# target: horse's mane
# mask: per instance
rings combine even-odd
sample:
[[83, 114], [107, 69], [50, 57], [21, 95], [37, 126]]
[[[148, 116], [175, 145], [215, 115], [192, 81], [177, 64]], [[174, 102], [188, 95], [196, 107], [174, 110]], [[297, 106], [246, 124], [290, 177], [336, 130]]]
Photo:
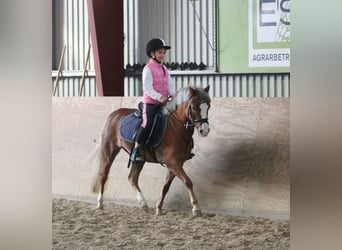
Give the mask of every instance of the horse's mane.
[[[168, 115], [166, 114], [170, 114], [177, 109], [177, 105], [181, 105], [181, 104], [190, 100], [189, 87], [185, 87], [180, 89], [179, 89], [173, 97], [171, 101], [167, 102], [163, 109], [163, 114]], [[199, 98], [203, 100], [208, 103], [211, 101], [209, 96], [208, 93], [201, 88], [197, 88], [191, 87], [196, 91], [199, 96]]]

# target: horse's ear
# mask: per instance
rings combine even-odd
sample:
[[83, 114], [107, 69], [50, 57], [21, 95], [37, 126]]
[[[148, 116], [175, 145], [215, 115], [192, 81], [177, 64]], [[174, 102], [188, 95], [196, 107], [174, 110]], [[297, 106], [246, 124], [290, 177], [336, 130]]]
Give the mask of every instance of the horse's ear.
[[190, 97], [196, 95], [196, 89], [195, 89], [191, 86], [189, 86], [189, 93]]
[[209, 85], [203, 90], [208, 93], [210, 88], [210, 85]]

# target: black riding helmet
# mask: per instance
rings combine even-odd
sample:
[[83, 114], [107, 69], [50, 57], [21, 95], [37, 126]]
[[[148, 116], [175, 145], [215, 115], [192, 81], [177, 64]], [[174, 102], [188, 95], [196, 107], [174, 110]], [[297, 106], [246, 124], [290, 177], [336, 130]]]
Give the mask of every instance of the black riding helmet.
[[163, 39], [159, 38], [152, 38], [147, 44], [146, 49], [146, 53], [148, 57], [152, 57], [150, 55], [150, 53], [158, 50], [159, 49], [163, 48], [167, 50], [171, 48], [170, 46], [166, 45], [165, 41]]

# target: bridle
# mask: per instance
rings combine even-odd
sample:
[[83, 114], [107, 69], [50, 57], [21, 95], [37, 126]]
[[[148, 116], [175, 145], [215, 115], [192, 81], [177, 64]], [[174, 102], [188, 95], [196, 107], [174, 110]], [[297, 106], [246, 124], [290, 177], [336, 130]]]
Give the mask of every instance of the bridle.
[[[204, 123], [208, 123], [208, 118], [194, 119], [193, 116], [191, 109], [192, 109], [191, 98], [187, 107], [187, 120], [185, 124], [181, 119], [180, 119], [176, 113], [174, 113], [167, 109], [170, 115], [170, 119], [169, 120], [172, 127], [176, 133], [176, 135], [182, 139], [185, 143], [186, 145], [193, 144], [192, 133], [194, 132], [189, 132], [188, 136], [184, 137], [177, 128], [174, 123], [174, 120], [178, 122], [179, 123], [183, 124], [184, 128], [188, 131], [189, 128], [193, 128], [197, 125], [195, 124], [200, 122], [200, 126]], [[200, 102], [204, 104], [204, 101]]]
[[[201, 126], [203, 123], [207, 123], [209, 124], [208, 118], [195, 119], [193, 118], [192, 109], [191, 99], [190, 98], [189, 103], [190, 103], [187, 108], [187, 116], [189, 120], [184, 124], [184, 125], [187, 130], [190, 127], [195, 127], [196, 125], [196, 123], [200, 123]], [[201, 100], [200, 103], [206, 103], [205, 101]]]
[[[184, 126], [186, 130], [191, 127], [195, 127], [196, 125], [196, 123], [200, 123], [201, 126], [203, 123], [207, 123], [209, 124], [208, 118], [195, 119], [193, 118], [192, 109], [192, 103], [191, 105], [192, 98], [188, 101], [189, 105], [187, 107], [187, 116], [188, 120], [182, 125]], [[167, 109], [167, 110], [171, 116], [169, 117], [173, 117], [177, 122], [182, 123], [183, 123], [176, 114]], [[177, 130], [172, 121], [171, 120], [171, 124], [174, 129]], [[200, 103], [207, 103], [203, 100], [200, 100]], [[172, 101], [172, 97], [168, 97], [169, 102], [171, 99]]]

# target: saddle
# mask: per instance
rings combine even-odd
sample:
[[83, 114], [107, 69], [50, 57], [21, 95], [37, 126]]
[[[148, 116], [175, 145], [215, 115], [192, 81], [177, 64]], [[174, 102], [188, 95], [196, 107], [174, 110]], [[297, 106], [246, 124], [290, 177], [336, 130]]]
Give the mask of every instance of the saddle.
[[[138, 105], [138, 109], [133, 113], [124, 118], [120, 125], [120, 136], [124, 139], [130, 142], [135, 142], [135, 139], [138, 128], [141, 126], [143, 120], [142, 116], [143, 108], [143, 104], [141, 101]], [[143, 147], [154, 148], [159, 146], [164, 136], [166, 128], [167, 120], [167, 116], [163, 115], [160, 109], [156, 114], [154, 118], [152, 127], [149, 135]]]

